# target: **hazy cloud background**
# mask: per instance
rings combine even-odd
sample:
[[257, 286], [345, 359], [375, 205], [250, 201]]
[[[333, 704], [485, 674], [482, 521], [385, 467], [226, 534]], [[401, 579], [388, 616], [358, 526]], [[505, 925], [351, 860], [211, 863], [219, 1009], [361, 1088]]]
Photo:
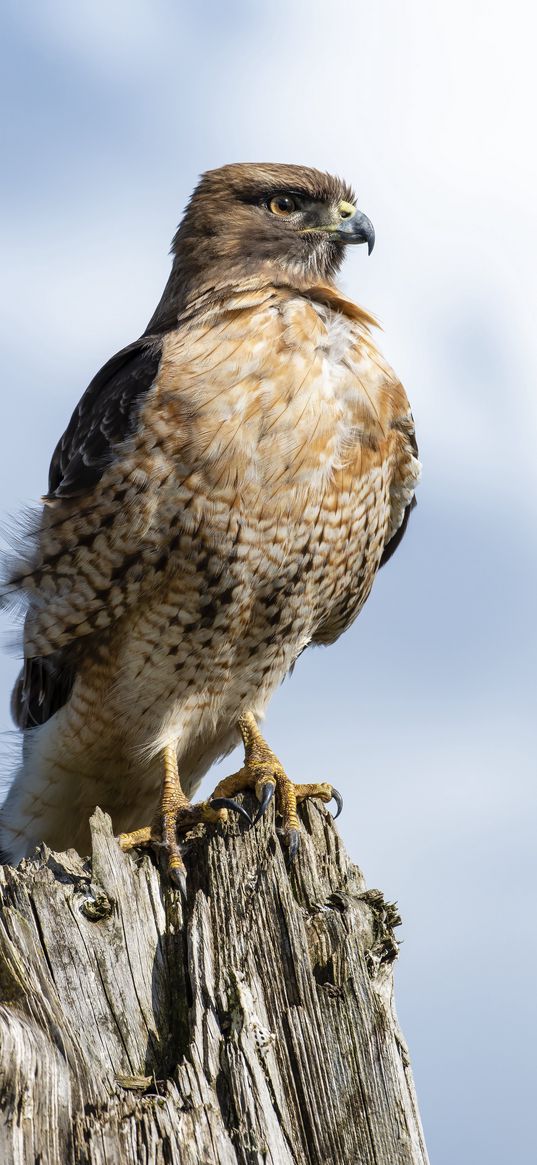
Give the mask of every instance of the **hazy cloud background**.
[[[535, 1023], [534, 991], [535, 681], [536, 302], [535, 21], [528, 4], [394, 2], [271, 0], [270, 5], [208, 0], [200, 6], [161, 0], [31, 0], [7, 3], [1, 74], [4, 112], [4, 182], [0, 234], [4, 258], [0, 332], [2, 344], [2, 508], [7, 516], [43, 492], [51, 452], [83, 388], [106, 358], [144, 330], [170, 268], [166, 249], [198, 172], [231, 160], [303, 162], [340, 173], [353, 182], [378, 234], [372, 259], [362, 250], [350, 253], [342, 279], [345, 289], [383, 322], [382, 346], [407, 386], [417, 423], [425, 475], [408, 535], [353, 629], [333, 648], [306, 653], [271, 705], [266, 735], [295, 779], [333, 779], [347, 798], [340, 831], [369, 880], [401, 903], [404, 942], [397, 971], [397, 1007], [410, 1046], [427, 1140], [434, 1165], [497, 1165], [530, 1159], [536, 1071], [528, 1025]], [[8, 698], [17, 663], [6, 654], [1, 665], [1, 728], [9, 729]]]

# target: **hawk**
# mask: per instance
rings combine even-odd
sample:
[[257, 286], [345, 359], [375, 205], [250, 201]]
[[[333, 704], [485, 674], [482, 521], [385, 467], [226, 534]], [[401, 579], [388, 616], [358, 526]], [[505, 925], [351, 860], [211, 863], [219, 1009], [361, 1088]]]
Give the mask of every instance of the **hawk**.
[[[277, 164], [232, 164], [203, 174], [173, 240], [173, 270], [145, 334], [110, 359], [89, 384], [53, 454], [43, 508], [6, 580], [5, 595], [25, 601], [24, 666], [13, 693], [12, 714], [23, 735], [22, 758], [1, 813], [0, 840], [4, 854], [15, 863], [43, 840], [57, 849], [72, 845], [88, 850], [88, 817], [97, 803], [111, 814], [123, 849], [150, 843], [162, 846], [171, 878], [184, 887], [185, 871], [178, 838], [194, 823], [218, 821], [232, 808], [248, 816], [234, 797], [246, 787], [256, 790], [260, 816], [274, 793], [285, 842], [292, 857], [300, 840], [297, 805], [304, 797], [339, 798], [330, 784], [294, 785], [257, 726], [272, 694], [308, 645], [332, 643], [352, 624], [368, 596], [376, 573], [402, 540], [420, 471], [413, 421], [405, 391], [371, 339], [374, 319], [340, 292], [333, 281], [348, 244], [374, 244], [374, 229], [345, 182], [311, 168]], [[212, 761], [229, 752], [242, 736], [245, 752], [242, 770], [220, 783], [210, 800], [193, 805], [191, 798]]]

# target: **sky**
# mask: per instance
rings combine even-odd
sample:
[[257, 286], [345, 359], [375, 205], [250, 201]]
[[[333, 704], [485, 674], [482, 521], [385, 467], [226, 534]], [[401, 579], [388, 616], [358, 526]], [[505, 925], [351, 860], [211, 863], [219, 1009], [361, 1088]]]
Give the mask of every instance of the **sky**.
[[[535, 1032], [535, 1000], [530, 985], [537, 949], [534, 921], [536, 573], [535, 531], [537, 392], [536, 291], [535, 18], [526, 2], [430, 4], [427, 0], [341, 0], [335, 9], [318, 0], [273, 0], [269, 6], [234, 0], [191, 5], [163, 0], [29, 0], [23, 5], [7, 0], [1, 53], [4, 177], [0, 231], [3, 256], [0, 321], [2, 375], [1, 506], [5, 522], [44, 491], [50, 455], [83, 389], [106, 358], [143, 332], [168, 274], [170, 240], [198, 173], [228, 161], [284, 161], [315, 165], [348, 178], [377, 231], [376, 251], [352, 250], [340, 280], [343, 289], [382, 321], [381, 347], [399, 374], [412, 401], [424, 469], [417, 507], [401, 548], [379, 577], [361, 617], [333, 648], [307, 651], [271, 703], [265, 735], [296, 780], [333, 780], [346, 798], [340, 833], [369, 882], [401, 905], [403, 943], [396, 971], [397, 1009], [410, 1050], [430, 1158], [437, 1165], [499, 1165], [531, 1158], [535, 1077], [531, 1031]], [[9, 695], [18, 661], [5, 649], [0, 665], [0, 726], [9, 752]]]

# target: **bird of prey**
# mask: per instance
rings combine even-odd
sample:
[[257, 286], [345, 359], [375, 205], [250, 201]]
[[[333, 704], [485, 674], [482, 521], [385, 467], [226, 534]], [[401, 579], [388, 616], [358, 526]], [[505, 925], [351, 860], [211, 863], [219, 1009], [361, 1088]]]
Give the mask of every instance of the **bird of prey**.
[[[43, 507], [6, 579], [5, 594], [25, 601], [24, 666], [13, 693], [13, 716], [23, 735], [22, 758], [0, 816], [0, 846], [14, 863], [40, 843], [88, 850], [88, 818], [96, 803], [111, 814], [123, 849], [151, 843], [162, 847], [170, 877], [182, 886], [185, 873], [179, 838], [193, 823], [223, 819], [241, 789], [254, 789], [262, 812], [274, 792], [284, 842], [293, 856], [299, 840], [298, 802], [309, 796], [328, 802], [335, 793], [330, 784], [294, 785], [261, 734], [259, 722], [272, 694], [308, 645], [333, 643], [356, 618], [370, 591], [375, 575], [402, 539], [420, 473], [413, 421], [405, 391], [371, 339], [372, 318], [337, 289], [334, 279], [348, 244], [366, 243], [371, 252], [375, 233], [346, 182], [311, 168], [278, 164], [231, 164], [204, 174], [195, 189], [173, 241], [173, 266], [164, 293], [144, 334], [106, 362], [85, 391], [53, 455]], [[244, 765], [197, 805], [190, 800], [210, 764], [243, 737]]]

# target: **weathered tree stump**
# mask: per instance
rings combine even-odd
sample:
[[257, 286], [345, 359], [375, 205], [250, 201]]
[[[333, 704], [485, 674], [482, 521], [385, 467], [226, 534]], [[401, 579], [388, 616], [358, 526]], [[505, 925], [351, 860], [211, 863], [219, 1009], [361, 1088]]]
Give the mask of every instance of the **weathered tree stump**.
[[400, 920], [378, 890], [367, 891], [361, 873], [349, 860], [326, 811], [311, 804], [303, 809], [304, 839], [293, 869], [288, 872], [271, 813], [249, 832], [235, 821], [209, 834], [194, 832], [186, 858], [189, 874], [187, 903], [160, 875], [150, 855], [134, 859], [118, 850], [108, 818], [97, 809], [92, 821], [93, 856], [86, 862], [72, 851], [57, 855], [43, 847], [17, 870], [5, 866], [0, 881], [3, 907], [0, 928], [0, 1106], [0, 1160], [3, 1165], [238, 1165], [424, 1165], [427, 1161], [407, 1052], [393, 1009], [392, 965], [398, 950], [392, 929]]

